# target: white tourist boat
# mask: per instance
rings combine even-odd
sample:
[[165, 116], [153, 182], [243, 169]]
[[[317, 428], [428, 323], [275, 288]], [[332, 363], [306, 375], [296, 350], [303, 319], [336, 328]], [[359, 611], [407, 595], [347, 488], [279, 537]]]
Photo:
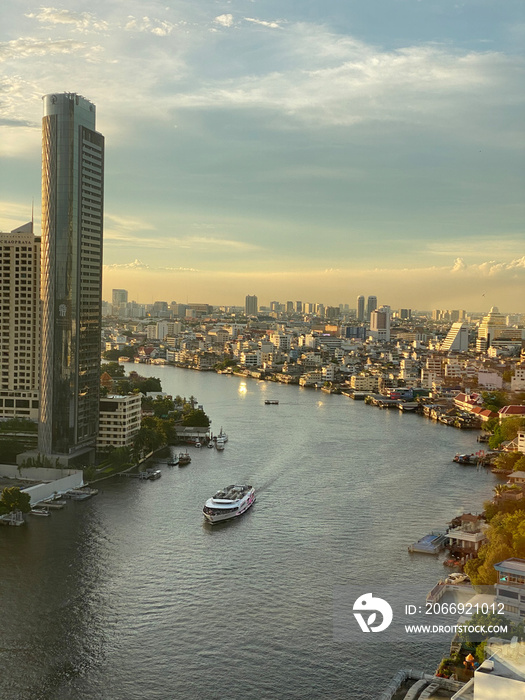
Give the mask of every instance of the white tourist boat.
[[225, 441], [224, 438], [219, 436], [219, 437], [216, 438], [215, 445], [217, 450], [224, 450], [225, 445]]
[[230, 485], [219, 491], [211, 498], [207, 500], [203, 510], [205, 518], [211, 523], [215, 523], [237, 517], [246, 511], [256, 501], [255, 490], [251, 485]]

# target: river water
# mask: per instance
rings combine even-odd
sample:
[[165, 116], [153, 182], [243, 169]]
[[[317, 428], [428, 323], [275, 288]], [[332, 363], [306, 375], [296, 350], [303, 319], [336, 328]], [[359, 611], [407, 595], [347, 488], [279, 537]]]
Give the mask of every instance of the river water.
[[[212, 420], [214, 433], [222, 426], [230, 438], [224, 451], [191, 448], [192, 463], [184, 469], [162, 467], [162, 479], [150, 483], [119, 477], [102, 483], [98, 497], [82, 503], [69, 502], [65, 509], [45, 519], [32, 518], [23, 528], [0, 528], [0, 697], [12, 700], [83, 700], [312, 699], [374, 700], [399, 668], [415, 668], [433, 672], [448, 644], [415, 640], [383, 647], [333, 640], [333, 587], [352, 583], [368, 593], [379, 582], [392, 586], [393, 595], [416, 582], [423, 597], [443, 574], [442, 557], [408, 554], [407, 545], [464, 511], [480, 511], [495, 482], [491, 472], [460, 466], [450, 461], [455, 453], [477, 450], [475, 433], [459, 431], [413, 415], [379, 409], [314, 390], [161, 366], [140, 366], [141, 374], [161, 377], [164, 392], [197, 397]], [[251, 483], [257, 490], [257, 504], [240, 519], [213, 527], [203, 522], [202, 505], [216, 490], [230, 483]], [[280, 400], [278, 406], [264, 405], [267, 398]]]

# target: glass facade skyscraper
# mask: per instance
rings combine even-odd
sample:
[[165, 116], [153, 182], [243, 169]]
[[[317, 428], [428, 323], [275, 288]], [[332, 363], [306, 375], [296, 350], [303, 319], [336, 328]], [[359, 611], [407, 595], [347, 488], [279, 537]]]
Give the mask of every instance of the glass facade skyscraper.
[[101, 311], [104, 156], [104, 137], [95, 130], [96, 105], [74, 93], [45, 95], [44, 104], [42, 158], [42, 251], [41, 274], [42, 326], [41, 400], [38, 450], [45, 455], [74, 455], [95, 446], [98, 431]]

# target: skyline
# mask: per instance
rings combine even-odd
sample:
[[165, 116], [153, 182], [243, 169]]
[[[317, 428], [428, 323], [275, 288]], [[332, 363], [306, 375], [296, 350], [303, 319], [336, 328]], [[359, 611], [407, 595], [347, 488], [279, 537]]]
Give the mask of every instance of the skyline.
[[240, 305], [248, 293], [262, 300], [298, 298], [332, 304], [354, 302], [358, 294], [375, 294], [381, 304], [407, 308], [416, 296], [420, 308], [465, 308], [487, 312], [493, 306], [516, 312], [524, 311], [523, 200], [523, 44], [525, 17], [519, 2], [383, 2], [379, 0], [364, 7], [356, 2], [332, 2], [329, 12], [315, 4], [298, 8], [291, 2], [237, 2], [190, 4], [70, 2], [60, 8], [16, 5], [6, 8], [0, 52], [5, 70], [1, 88], [4, 108], [0, 139], [3, 158], [0, 230], [9, 231], [27, 222], [35, 199], [35, 234], [40, 232], [41, 124], [43, 94], [73, 91], [97, 104], [99, 129], [106, 136], [104, 298], [110, 298], [111, 288], [126, 288], [135, 300], [148, 304], [158, 299]]

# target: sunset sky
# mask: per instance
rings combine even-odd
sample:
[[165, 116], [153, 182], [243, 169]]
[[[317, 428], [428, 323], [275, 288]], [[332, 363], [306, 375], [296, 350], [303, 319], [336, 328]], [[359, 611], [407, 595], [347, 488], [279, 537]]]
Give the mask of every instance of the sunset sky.
[[485, 311], [494, 305], [505, 311], [525, 312], [524, 89], [525, 4], [520, 0], [301, 0], [208, 0], [149, 2], [110, 0], [74, 1], [48, 6], [15, 0], [3, 8], [0, 30], [0, 153], [0, 230], [9, 231], [29, 220], [34, 197], [36, 232], [40, 232], [41, 95], [53, 92], [78, 92], [97, 104], [97, 129], [106, 136], [104, 298], [109, 300], [113, 286], [129, 289], [130, 298], [149, 303], [159, 299], [241, 305], [246, 294], [256, 294], [261, 304], [289, 299], [355, 306], [355, 296], [375, 294], [380, 304], [421, 309], [456, 308]]

